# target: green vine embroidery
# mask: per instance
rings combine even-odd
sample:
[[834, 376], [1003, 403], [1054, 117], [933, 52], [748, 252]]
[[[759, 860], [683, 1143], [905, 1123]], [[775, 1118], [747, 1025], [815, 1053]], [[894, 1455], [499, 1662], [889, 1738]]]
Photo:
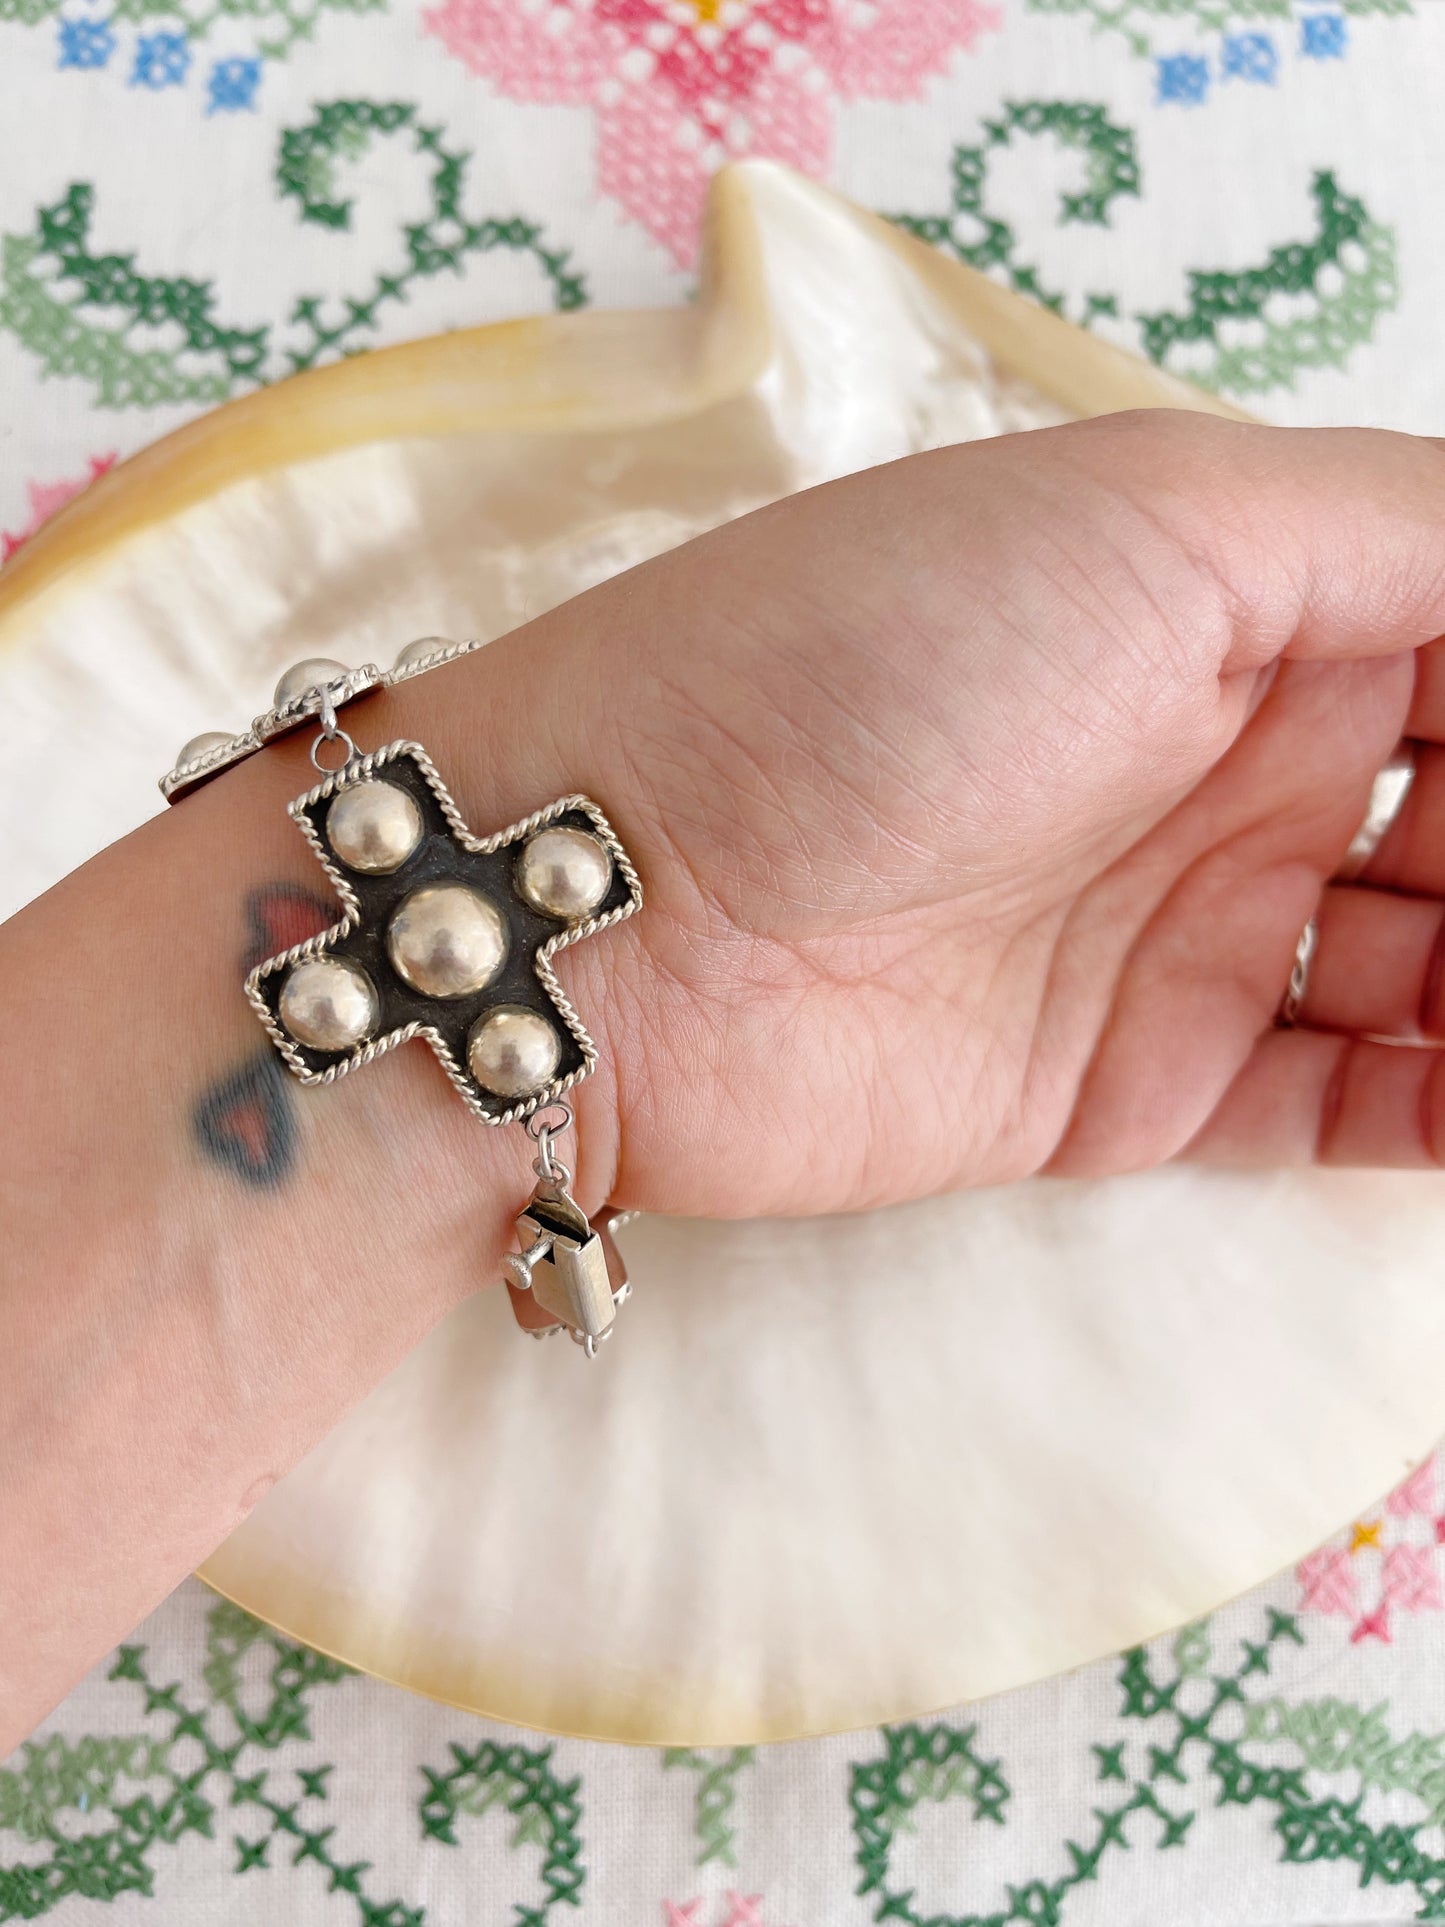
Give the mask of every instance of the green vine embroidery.
[[1414, 1731], [1398, 1742], [1390, 1733], [1384, 1704], [1366, 1709], [1336, 1698], [1292, 1703], [1276, 1698], [1250, 1704], [1245, 1710], [1244, 1740], [1267, 1745], [1290, 1744], [1297, 1748], [1305, 1769], [1322, 1774], [1357, 1773], [1362, 1787], [1388, 1793], [1405, 1792], [1417, 1798], [1435, 1826], [1445, 1825], [1445, 1735], [1424, 1735]]
[[[1258, 267], [1241, 270], [1190, 270], [1184, 308], [1133, 316], [1141, 349], [1155, 361], [1211, 389], [1247, 396], [1291, 386], [1301, 371], [1341, 366], [1352, 349], [1371, 339], [1377, 323], [1398, 301], [1397, 249], [1393, 231], [1372, 218], [1363, 201], [1342, 191], [1332, 173], [1321, 171], [1310, 186], [1316, 228], [1312, 239], [1274, 247]], [[1061, 196], [1055, 224], [1106, 224], [1119, 198], [1139, 195], [1141, 180], [1134, 136], [1095, 104], [1036, 100], [1006, 105], [1001, 117], [986, 123], [982, 143], [953, 150], [951, 206], [941, 215], [895, 214], [899, 225], [982, 271], [1000, 274], [1017, 290], [1062, 315], [1070, 312], [1065, 294], [1044, 284], [1038, 267], [1024, 257], [1018, 234], [989, 207], [989, 157], [1018, 137], [1050, 137], [1083, 157], [1082, 183]], [[1122, 320], [1120, 297], [1107, 291], [1085, 293], [1070, 317], [1086, 327], [1105, 316]]]
[[193, 42], [204, 39], [218, 20], [254, 17], [267, 24], [254, 43], [256, 53], [266, 60], [284, 60], [299, 44], [313, 40], [318, 22], [328, 13], [360, 14], [384, 11], [389, 0], [113, 0], [113, 17], [145, 23], [163, 19]]
[[705, 1753], [689, 1748], [668, 1748], [663, 1753], [663, 1768], [683, 1767], [699, 1775], [694, 1804], [694, 1829], [699, 1845], [696, 1864], [700, 1866], [716, 1861], [728, 1867], [736, 1866], [732, 1812], [736, 1799], [736, 1779], [740, 1772], [754, 1762], [755, 1748], [741, 1745], [728, 1750], [719, 1761], [710, 1760]]
[[[0, 323], [36, 356], [45, 375], [86, 380], [98, 406], [212, 405], [252, 386], [373, 344], [388, 310], [406, 301], [413, 286], [498, 248], [532, 257], [560, 310], [585, 304], [585, 284], [537, 225], [519, 216], [472, 218], [464, 208], [468, 152], [448, 146], [440, 128], [423, 124], [413, 104], [344, 100], [321, 105], [306, 124], [282, 132], [277, 185], [305, 222], [336, 233], [350, 228], [356, 203], [344, 175], [376, 138], [399, 140], [427, 166], [428, 213], [402, 229], [398, 259], [350, 297], [300, 296], [282, 324], [220, 319], [208, 281], [144, 274], [131, 254], [98, 254], [90, 243], [95, 190], [82, 182], [39, 212], [31, 234], [0, 237]], [[1326, 171], [1311, 183], [1316, 232], [1310, 240], [1277, 246], [1257, 268], [1190, 271], [1184, 308], [1136, 315], [1140, 345], [1155, 361], [1216, 390], [1247, 396], [1290, 385], [1302, 370], [1340, 366], [1399, 299], [1395, 237]], [[978, 144], [954, 149], [951, 205], [946, 215], [895, 214], [902, 226], [981, 270], [1003, 273], [1014, 288], [1062, 314], [1069, 308], [1064, 292], [1046, 285], [1011, 224], [992, 210], [988, 200], [990, 156], [1017, 139], [1051, 138], [1082, 157], [1082, 179], [1059, 197], [1056, 224], [1106, 225], [1118, 201], [1141, 192], [1135, 136], [1094, 103], [1035, 100], [1006, 104]], [[1076, 303], [1074, 318], [1085, 325], [1121, 314], [1118, 294], [1093, 290]]]
[[[1101, 1863], [1118, 1851], [1152, 1843], [1160, 1851], [1184, 1845], [1206, 1796], [1215, 1807], [1257, 1806], [1273, 1811], [1272, 1827], [1285, 1863], [1342, 1860], [1354, 1866], [1359, 1884], [1411, 1888], [1422, 1920], [1445, 1921], [1445, 1857], [1427, 1850], [1419, 1837], [1445, 1814], [1445, 1735], [1392, 1739], [1382, 1707], [1365, 1710], [1334, 1700], [1291, 1703], [1280, 1697], [1249, 1701], [1247, 1683], [1270, 1675], [1281, 1649], [1305, 1644], [1295, 1617], [1271, 1608], [1259, 1639], [1242, 1641], [1233, 1671], [1212, 1672], [1208, 1629], [1190, 1627], [1172, 1644], [1173, 1676], [1143, 1649], [1126, 1654], [1119, 1669], [1120, 1715], [1141, 1728], [1140, 1739], [1092, 1746], [1096, 1799], [1060, 1844], [1054, 1869], [1006, 1891], [989, 1911], [922, 1914], [913, 1892], [889, 1884], [893, 1847], [920, 1800], [961, 1794], [973, 1803], [974, 1817], [1004, 1823], [1010, 1791], [1001, 1766], [976, 1750], [976, 1728], [904, 1726], [884, 1732], [884, 1755], [853, 1767], [850, 1794], [861, 1893], [878, 1896], [874, 1917], [918, 1927], [1059, 1927], [1075, 1887], [1096, 1877]], [[1427, 1810], [1422, 1822], [1371, 1824], [1362, 1815], [1365, 1793], [1411, 1792]], [[1305, 1775], [1356, 1774], [1360, 1789], [1350, 1797], [1315, 1797]], [[1250, 1745], [1269, 1747], [1269, 1765], [1247, 1757]], [[1293, 1746], [1298, 1763], [1276, 1764], [1281, 1745]]]
[[[39, 209], [33, 235], [0, 237], [0, 323], [37, 357], [46, 376], [78, 377], [93, 384], [95, 402], [105, 407], [152, 406], [167, 402], [218, 403], [242, 386], [260, 380], [267, 350], [267, 329], [222, 328], [212, 315], [213, 295], [207, 283], [178, 278], [148, 277], [136, 270], [133, 255], [92, 253], [89, 244], [95, 189], [78, 182], [56, 203]], [[117, 312], [125, 317], [118, 327], [108, 327], [84, 314], [86, 309]], [[172, 338], [164, 347], [144, 344], [158, 330]]]
[[0, 323], [36, 357], [45, 374], [88, 381], [97, 405], [109, 408], [150, 407], [166, 403], [214, 404], [252, 386], [373, 344], [385, 308], [405, 301], [415, 283], [460, 268], [469, 256], [501, 249], [530, 256], [537, 263], [558, 309], [576, 308], [586, 301], [584, 282], [568, 267], [566, 255], [546, 245], [541, 227], [520, 217], [471, 219], [463, 206], [469, 153], [445, 146], [441, 129], [421, 123], [413, 104], [347, 100], [322, 105], [306, 125], [282, 132], [277, 175], [281, 195], [297, 202], [302, 220], [339, 232], [349, 228], [354, 205], [337, 178], [343, 164], [357, 161], [375, 137], [402, 138], [427, 161], [430, 208], [425, 220], [404, 227], [399, 259], [358, 295], [332, 302], [319, 295], [302, 295], [289, 314], [290, 338], [278, 342], [274, 323], [225, 323], [214, 314], [214, 292], [206, 280], [146, 275], [131, 254], [97, 254], [90, 244], [95, 189], [79, 182], [55, 203], [40, 209], [30, 235], [0, 237]]
[[458, 272], [466, 255], [502, 248], [531, 254], [544, 272], [558, 310], [582, 307], [587, 296], [581, 278], [568, 270], [566, 254], [544, 247], [541, 227], [520, 218], [470, 220], [462, 205], [469, 154], [443, 146], [441, 129], [421, 125], [411, 104], [340, 101], [321, 107], [310, 124], [282, 134], [277, 176], [281, 192], [297, 201], [303, 220], [337, 231], [349, 228], [354, 202], [340, 190], [336, 177], [337, 162], [359, 160], [373, 135], [411, 134], [416, 152], [425, 155], [430, 166], [430, 212], [425, 220], [404, 228], [406, 260], [391, 271], [377, 276], [366, 295], [346, 299], [332, 322], [323, 319], [321, 298], [309, 296], [300, 299], [290, 318], [306, 332], [304, 342], [286, 355], [292, 372], [313, 366], [319, 359], [367, 345], [357, 337], [374, 330], [385, 305], [405, 301], [410, 285], [446, 271]]
[[[343, 1859], [332, 1847], [336, 1826], [323, 1823], [332, 1765], [311, 1760], [283, 1768], [283, 1750], [311, 1742], [310, 1703], [315, 1693], [348, 1677], [348, 1668], [286, 1640], [223, 1601], [208, 1611], [202, 1692], [188, 1694], [180, 1681], [161, 1684], [151, 1675], [142, 1645], [120, 1647], [108, 1678], [136, 1691], [147, 1730], [119, 1738], [33, 1739], [0, 1775], [0, 1828], [18, 1836], [26, 1850], [18, 1861], [0, 1867], [0, 1922], [37, 1919], [69, 1899], [113, 1900], [123, 1893], [155, 1894], [158, 1853], [193, 1835], [229, 1842], [237, 1876], [313, 1862], [329, 1893], [349, 1896], [359, 1927], [424, 1927], [425, 1910], [369, 1892], [369, 1862]], [[454, 1749], [449, 1773], [429, 1773], [418, 1806], [424, 1836], [456, 1845], [455, 1818], [499, 1803], [517, 1819], [512, 1846], [540, 1846], [542, 1899], [513, 1909], [517, 1927], [544, 1927], [558, 1902], [576, 1905], [585, 1876], [579, 1851], [579, 1782], [559, 1782], [549, 1768], [550, 1750], [486, 1745]]]
[[[193, 41], [205, 38], [219, 21], [237, 18], [257, 18], [273, 23], [271, 36], [256, 40], [256, 50], [266, 58], [283, 59], [300, 43], [313, 38], [318, 20], [327, 12], [357, 13], [383, 11], [388, 0], [112, 0], [109, 17], [116, 21], [166, 24]], [[63, 0], [0, 0], [0, 21], [13, 21], [26, 26], [34, 26], [59, 14]]]
[[1183, 1628], [1175, 1637], [1170, 1651], [1181, 1678], [1204, 1676], [1212, 1659], [1212, 1642], [1207, 1622], [1197, 1622]]
[[[1291, 21], [1299, 17], [1298, 0], [1029, 0], [1030, 10], [1040, 14], [1081, 16], [1090, 20], [1096, 31], [1120, 33], [1134, 54], [1146, 58], [1157, 50], [1156, 32], [1162, 24], [1176, 30], [1181, 24], [1202, 33], [1220, 33], [1261, 20]], [[1341, 12], [1350, 15], [1402, 16], [1413, 12], [1413, 0], [1335, 0]]]
[[[1170, 1644], [1126, 1654], [1117, 1667], [1118, 1726], [1087, 1749], [1091, 1792], [1045, 1864], [976, 1911], [929, 1910], [894, 1871], [896, 1848], [926, 1810], [963, 1807], [974, 1825], [1008, 1827], [1013, 1791], [1003, 1765], [980, 1744], [978, 1727], [941, 1721], [884, 1729], [878, 1752], [851, 1767], [848, 1793], [860, 1887], [876, 1918], [915, 1927], [1065, 1927], [1073, 1891], [1126, 1851], [1186, 1847], [1201, 1808], [1253, 1807], [1268, 1817], [1283, 1863], [1346, 1862], [1358, 1884], [1405, 1890], [1422, 1920], [1445, 1922], [1445, 1859], [1429, 1838], [1445, 1821], [1445, 1734], [1392, 1734], [1387, 1709], [1330, 1698], [1293, 1700], [1273, 1686], [1281, 1658], [1306, 1644], [1295, 1617], [1269, 1608], [1255, 1637], [1239, 1641], [1233, 1666], [1215, 1660], [1221, 1642], [1208, 1622], [1186, 1628]], [[327, 1815], [334, 1766], [316, 1758], [310, 1722], [314, 1699], [348, 1679], [347, 1668], [285, 1640], [227, 1603], [210, 1607], [197, 1689], [155, 1676], [140, 1645], [121, 1647], [108, 1678], [136, 1698], [136, 1730], [116, 1737], [35, 1738], [0, 1773], [0, 1829], [19, 1843], [19, 1857], [0, 1865], [0, 1922], [38, 1919], [68, 1900], [156, 1894], [163, 1850], [203, 1837], [228, 1854], [237, 1878], [307, 1863], [362, 1927], [426, 1927], [425, 1909], [375, 1894], [368, 1861], [343, 1857]], [[423, 1838], [447, 1849], [463, 1845], [463, 1822], [495, 1812], [509, 1823], [509, 1845], [535, 1868], [532, 1898], [512, 1904], [514, 1927], [559, 1927], [556, 1909], [582, 1903], [581, 1782], [556, 1775], [551, 1747], [487, 1740], [453, 1747], [446, 1768], [425, 1768], [416, 1807]], [[738, 1773], [755, 1764], [751, 1748], [666, 1751], [662, 1765], [697, 1775], [698, 1860], [733, 1864], [732, 1809]], [[1366, 1818], [1365, 1797], [1409, 1795], [1423, 1809], [1419, 1820]], [[1344, 1777], [1351, 1783], [1319, 1793], [1319, 1780]]]
[[141, 1735], [117, 1738], [85, 1737], [71, 1743], [54, 1734], [23, 1749], [19, 1768], [0, 1769], [0, 1829], [16, 1832], [29, 1843], [44, 1841], [53, 1816], [66, 1811], [84, 1812], [113, 1805], [124, 1781], [136, 1786], [165, 1777], [172, 1742]]
[[[1154, 361], [1177, 367], [1203, 386], [1244, 396], [1288, 385], [1298, 370], [1342, 366], [1350, 350], [1370, 339], [1379, 318], [1395, 306], [1399, 291], [1393, 231], [1372, 220], [1361, 200], [1341, 192], [1332, 173], [1319, 172], [1311, 187], [1317, 225], [1314, 239], [1274, 248], [1261, 266], [1237, 272], [1195, 270], [1188, 276], [1189, 302], [1184, 312], [1138, 316], [1143, 346]], [[1276, 319], [1270, 311], [1279, 298], [1308, 297], [1308, 312]], [[1225, 324], [1249, 326], [1253, 336], [1244, 342], [1220, 340]]]
[[[1015, 135], [1052, 137], [1063, 147], [1080, 151], [1086, 164], [1083, 183], [1077, 190], [1062, 194], [1056, 224], [1107, 224], [1111, 205], [1122, 195], [1138, 197], [1140, 174], [1133, 132], [1109, 120], [1101, 105], [1034, 100], [1005, 104], [1001, 118], [984, 123], [984, 140], [980, 145], [955, 147], [952, 160], [952, 201], [949, 213], [941, 216], [892, 216], [901, 226], [934, 245], [945, 247], [978, 271], [1003, 270], [1014, 288], [1062, 315], [1066, 297], [1042, 284], [1037, 267], [1018, 258], [1019, 240], [1012, 226], [988, 210], [987, 195], [989, 155], [1011, 143]], [[1117, 312], [1113, 295], [1086, 295], [1079, 320]]]
[[581, 1860], [579, 1780], [560, 1782], [550, 1769], [551, 1747], [534, 1749], [484, 1742], [471, 1749], [452, 1744], [453, 1766], [444, 1774], [423, 1768], [429, 1788], [420, 1809], [424, 1834], [452, 1846], [460, 1845], [455, 1823], [462, 1814], [478, 1816], [499, 1805], [518, 1821], [510, 1839], [513, 1849], [531, 1843], [542, 1847], [541, 1878], [547, 1896], [540, 1906], [517, 1908], [517, 1927], [544, 1927], [552, 1908], [560, 1903], [579, 1905], [585, 1873]]
[[882, 1896], [874, 1918], [903, 1920], [910, 1927], [960, 1927], [951, 1917], [926, 1920], [914, 1911], [912, 1891], [896, 1892], [887, 1887], [892, 1850], [897, 1834], [910, 1828], [914, 1811], [922, 1799], [939, 1803], [958, 1796], [969, 1800], [974, 1819], [1003, 1825], [1010, 1789], [997, 1761], [983, 1758], [975, 1749], [976, 1726], [959, 1729], [940, 1723], [925, 1727], [910, 1724], [882, 1731], [885, 1750], [882, 1759], [853, 1766], [850, 1781], [850, 1800], [861, 1880], [858, 1892]]

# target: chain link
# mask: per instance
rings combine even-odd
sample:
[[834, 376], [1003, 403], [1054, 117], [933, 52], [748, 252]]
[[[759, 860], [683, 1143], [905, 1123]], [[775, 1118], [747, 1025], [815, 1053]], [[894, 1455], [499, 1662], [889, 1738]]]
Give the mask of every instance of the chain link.
[[[539, 1150], [532, 1168], [541, 1181], [560, 1185], [563, 1190], [570, 1189], [572, 1174], [570, 1168], [555, 1156], [552, 1146], [554, 1140], [564, 1134], [573, 1125], [573, 1114], [569, 1105], [559, 1098], [541, 1107], [525, 1120], [524, 1128]], [[549, 1117], [561, 1119], [555, 1122], [547, 1121]]]

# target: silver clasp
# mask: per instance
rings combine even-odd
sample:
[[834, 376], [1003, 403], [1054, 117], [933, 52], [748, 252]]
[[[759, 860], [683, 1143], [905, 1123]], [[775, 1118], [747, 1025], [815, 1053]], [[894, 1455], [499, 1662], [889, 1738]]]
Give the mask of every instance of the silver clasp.
[[551, 1140], [571, 1122], [569, 1112], [560, 1127], [528, 1120], [528, 1129], [539, 1149], [533, 1167], [538, 1179], [532, 1198], [516, 1220], [520, 1250], [504, 1259], [511, 1283], [517, 1290], [530, 1293], [535, 1306], [551, 1318], [544, 1327], [528, 1326], [535, 1336], [548, 1336], [564, 1326], [590, 1359], [611, 1332], [617, 1309], [629, 1293], [626, 1269], [609, 1229], [620, 1215], [608, 1209], [591, 1222], [570, 1194], [571, 1172], [552, 1153]]

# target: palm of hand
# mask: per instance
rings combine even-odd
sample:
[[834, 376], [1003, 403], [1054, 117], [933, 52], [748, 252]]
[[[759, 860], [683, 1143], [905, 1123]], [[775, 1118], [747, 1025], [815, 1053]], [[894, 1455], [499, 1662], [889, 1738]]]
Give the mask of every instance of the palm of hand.
[[[1039, 1171], [1101, 1173], [1149, 1166], [1188, 1148], [1249, 1160], [1313, 1156], [1327, 1126], [1352, 1162], [1433, 1156], [1416, 1087], [1436, 1057], [1271, 1027], [1301, 929], [1366, 809], [1373, 777], [1406, 726], [1432, 734], [1428, 642], [1445, 623], [1444, 465], [1428, 445], [1374, 434], [1284, 435], [1180, 417], [1128, 418], [921, 457], [782, 504], [606, 590], [639, 642], [592, 673], [612, 719], [598, 779], [640, 827], [651, 904], [611, 985], [620, 1194], [650, 1208], [724, 1214], [847, 1208]], [[1319, 1026], [1398, 1030], [1420, 1005], [1445, 877], [1393, 853], [1420, 842], [1433, 788], [1426, 771], [1380, 860], [1413, 895], [1328, 891], [1322, 917], [1351, 937], [1319, 975]]]

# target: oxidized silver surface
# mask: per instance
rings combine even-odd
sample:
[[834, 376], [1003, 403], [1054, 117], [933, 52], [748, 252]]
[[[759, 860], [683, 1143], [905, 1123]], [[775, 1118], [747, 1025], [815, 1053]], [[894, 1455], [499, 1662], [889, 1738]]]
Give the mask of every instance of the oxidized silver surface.
[[[326, 1084], [413, 1037], [425, 1037], [465, 1102], [486, 1122], [501, 1125], [527, 1116], [578, 1082], [596, 1063], [596, 1049], [558, 982], [549, 962], [558, 951], [633, 914], [641, 905], [641, 886], [634, 867], [601, 810], [583, 795], [566, 796], [488, 838], [473, 837], [424, 748], [403, 739], [351, 760], [288, 807], [341, 898], [346, 914], [334, 927], [259, 964], [246, 979], [246, 994], [287, 1065], [306, 1084]], [[402, 900], [421, 887], [459, 883], [481, 892], [502, 913], [508, 932], [507, 956], [496, 975], [475, 993], [445, 999], [429, 998], [408, 985], [392, 966], [387, 953], [387, 925]], [[277, 1011], [288, 968], [302, 960], [330, 955], [346, 958], [363, 969], [378, 993], [379, 1019], [374, 1035], [348, 1050], [329, 1052], [305, 1047], [286, 1032]], [[537, 911], [514, 886], [516, 858], [527, 836], [554, 822], [584, 830], [601, 840], [613, 860], [613, 879], [596, 913], [573, 923]], [[330, 800], [351, 786], [384, 773], [386, 780], [408, 790], [421, 812], [425, 832], [413, 853], [390, 874], [369, 874], [347, 868], [325, 842], [325, 816]], [[498, 1005], [534, 1009], [556, 1025], [563, 1050], [557, 1073], [545, 1086], [514, 1101], [495, 1096], [479, 1085], [468, 1064], [467, 1039], [474, 1024]]]

